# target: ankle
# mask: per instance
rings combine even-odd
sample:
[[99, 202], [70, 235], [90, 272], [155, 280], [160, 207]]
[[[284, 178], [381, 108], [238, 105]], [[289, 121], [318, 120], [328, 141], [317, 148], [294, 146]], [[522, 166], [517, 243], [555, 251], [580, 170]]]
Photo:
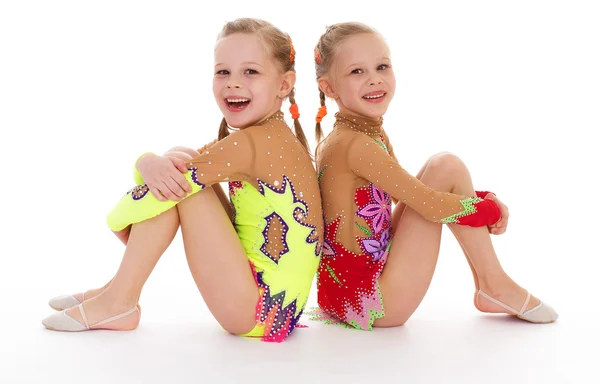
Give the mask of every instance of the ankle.
[[95, 297], [97, 303], [110, 309], [117, 312], [121, 311], [126, 311], [136, 306], [138, 301], [138, 297], [134, 295], [120, 294], [121, 293], [111, 292], [110, 290], [106, 290]]
[[479, 289], [492, 296], [496, 296], [511, 290], [515, 288], [516, 286], [515, 282], [506, 274], [502, 272], [502, 273], [495, 274], [479, 275]]

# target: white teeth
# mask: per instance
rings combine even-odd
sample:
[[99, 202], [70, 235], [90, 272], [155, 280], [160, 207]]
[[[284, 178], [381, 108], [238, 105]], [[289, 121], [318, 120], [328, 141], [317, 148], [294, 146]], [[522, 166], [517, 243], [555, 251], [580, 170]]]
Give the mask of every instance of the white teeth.
[[251, 101], [248, 99], [232, 99], [228, 98], [227, 101], [230, 103], [238, 103]]
[[374, 99], [382, 97], [386, 94], [384, 93], [381, 94], [372, 96], [364, 96], [364, 98], [370, 99]]

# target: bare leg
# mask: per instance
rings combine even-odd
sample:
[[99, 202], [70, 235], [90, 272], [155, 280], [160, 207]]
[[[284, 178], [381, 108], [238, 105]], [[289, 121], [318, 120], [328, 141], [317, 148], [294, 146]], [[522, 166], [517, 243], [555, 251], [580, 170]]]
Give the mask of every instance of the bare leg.
[[[442, 226], [423, 219], [418, 213], [401, 203], [395, 207], [392, 222], [393, 233], [392, 244], [386, 265], [379, 279], [380, 289], [383, 299], [385, 310], [385, 317], [375, 320], [374, 327], [385, 327], [401, 325], [410, 317], [422, 300], [430, 284], [437, 262], [439, 252]], [[451, 182], [443, 178], [444, 155], [436, 155], [430, 159], [416, 176], [425, 184], [439, 191], [444, 191], [451, 188]]]
[[[251, 270], [248, 259], [232, 224], [233, 212], [227, 195], [220, 184], [214, 184], [211, 188], [212, 193], [206, 193], [197, 198], [188, 198], [177, 205], [188, 263], [192, 275], [210, 311], [225, 330], [235, 334], [248, 333], [256, 324], [255, 316], [258, 299], [258, 289]], [[198, 151], [183, 147], [174, 147], [168, 154], [187, 160], [199, 155]], [[185, 153], [181, 156], [177, 154]]]
[[[520, 309], [526, 299], [527, 291], [521, 287], [508, 276], [501, 266], [492, 244], [487, 228], [471, 228], [455, 225], [448, 226], [460, 244], [466, 257], [475, 279], [476, 292], [481, 290], [513, 308]], [[483, 312], [498, 313], [507, 313], [505, 309], [484, 298], [475, 295], [474, 302], [477, 309]], [[536, 306], [541, 302], [533, 296], [526, 309], [527, 310]]]
[[[95, 297], [87, 298], [83, 305], [88, 318], [88, 322], [92, 324], [129, 310], [137, 304], [143, 286], [159, 259], [171, 242], [177, 231], [179, 224], [177, 209], [172, 209], [154, 218], [132, 226], [131, 233], [121, 264], [115, 276], [105, 289]], [[78, 308], [70, 308], [66, 313], [78, 321], [83, 322]]]
[[[183, 160], [187, 160], [200, 155], [196, 150], [190, 148], [178, 146], [171, 149], [164, 154], [166, 155], [176, 157]], [[217, 195], [223, 208], [231, 219], [233, 214], [233, 213], [227, 196], [220, 184], [216, 184], [211, 187]], [[101, 293], [109, 286], [112, 281], [112, 279], [101, 288], [91, 289], [85, 292], [80, 292], [73, 295], [79, 302], [98, 296]], [[130, 226], [125, 229], [115, 234], [124, 245], [126, 246], [130, 235], [132, 226]]]
[[[255, 326], [255, 311], [258, 300], [258, 289], [250, 268], [247, 257], [234, 229], [214, 190], [210, 188], [185, 199], [174, 208], [152, 219], [133, 226], [126, 250], [120, 268], [109, 286], [99, 295], [84, 302], [84, 307], [90, 324], [97, 322], [126, 311], [136, 305], [144, 284], [161, 256], [173, 239], [181, 222], [182, 231], [186, 253], [191, 272], [209, 308], [223, 328], [232, 333], [246, 333]], [[78, 321], [82, 321], [78, 308], [71, 308], [67, 313]]]
[[[398, 225], [399, 220], [406, 208], [406, 204], [400, 203], [394, 210], [393, 214], [392, 225], [392, 236], [396, 232]], [[479, 290], [479, 284], [478, 277], [473, 266], [470, 261], [464, 248], [460, 242], [459, 243], [467, 261], [472, 273], [476, 290]], [[416, 176], [420, 181], [424, 171], [428, 163], [420, 170], [420, 171]], [[475, 303], [476, 307], [477, 305], [476, 301]]]
[[[169, 149], [165, 154], [166, 155], [175, 157], [179, 158], [183, 160], [188, 160], [200, 154], [197, 151], [193, 149], [180, 146]], [[86, 300], [97, 296], [105, 290], [109, 286], [113, 279], [112, 279], [101, 288], [91, 289], [85, 292], [75, 293], [77, 294], [72, 295], [81, 303], [85, 297]], [[128, 227], [118, 232], [114, 233], [121, 242], [126, 246], [128, 242], [131, 231], [132, 226], [128, 226]], [[218, 185], [215, 186], [220, 189], [222, 194], [222, 188]]]
[[231, 221], [233, 218], [233, 212], [228, 195], [225, 192], [220, 184], [215, 184], [210, 187], [213, 189], [219, 200], [228, 217], [229, 217]]
[[185, 200], [178, 204], [182, 233], [189, 267], [193, 277], [209, 309], [224, 329], [231, 333], [237, 334], [249, 332], [256, 324], [255, 316], [259, 293], [247, 256], [227, 213], [222, 207], [218, 195], [212, 190], [208, 190]]
[[[404, 324], [420, 304], [429, 287], [437, 262], [441, 237], [441, 225], [427, 221], [411, 209], [400, 205], [395, 208], [394, 219], [397, 223], [388, 261], [379, 280], [385, 307], [385, 317], [376, 320], [374, 325], [381, 327], [395, 326]], [[474, 228], [451, 225], [450, 228], [463, 248], [473, 272], [475, 284], [498, 299], [519, 309], [526, 297], [526, 292], [509, 278], [503, 270], [494, 251], [487, 228]], [[469, 172], [460, 159], [450, 154], [441, 154], [432, 157], [417, 176], [427, 185], [437, 190], [472, 196], [475, 194]], [[496, 312], [506, 312], [505, 310], [486, 300], [481, 300], [478, 307], [483, 311]], [[540, 302], [534, 297], [527, 308], [531, 308]]]

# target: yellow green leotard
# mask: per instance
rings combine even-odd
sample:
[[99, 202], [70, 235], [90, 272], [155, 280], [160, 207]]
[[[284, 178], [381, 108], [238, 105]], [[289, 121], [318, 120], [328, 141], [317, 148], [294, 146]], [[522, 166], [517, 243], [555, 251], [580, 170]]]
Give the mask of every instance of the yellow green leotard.
[[[213, 144], [189, 162], [189, 171], [184, 175], [192, 187], [191, 195], [218, 182], [229, 182], [229, 194], [234, 213], [233, 224], [248, 257], [260, 294], [256, 316], [257, 326], [245, 336], [261, 337], [266, 341], [282, 341], [294, 330], [304, 309], [319, 262], [322, 247], [323, 231], [323, 219], [317, 177], [310, 157], [286, 124], [282, 113], [278, 112], [259, 124], [232, 133], [225, 138]], [[111, 231], [119, 232], [129, 226], [159, 215], [176, 205], [176, 201], [159, 201], [152, 195], [140, 175], [136, 173], [135, 178], [137, 185], [123, 196], [106, 218]]]

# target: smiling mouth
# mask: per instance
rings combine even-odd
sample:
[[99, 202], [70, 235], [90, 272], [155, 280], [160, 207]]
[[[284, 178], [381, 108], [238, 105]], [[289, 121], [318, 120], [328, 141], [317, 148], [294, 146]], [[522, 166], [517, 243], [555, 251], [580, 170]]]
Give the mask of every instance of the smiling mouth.
[[375, 100], [383, 98], [386, 94], [386, 92], [380, 92], [378, 93], [371, 93], [363, 96], [364, 99], [371, 100]]
[[228, 110], [232, 111], [233, 112], [238, 112], [244, 109], [250, 104], [251, 100], [247, 98], [235, 97], [233, 98], [226, 98], [225, 100]]

